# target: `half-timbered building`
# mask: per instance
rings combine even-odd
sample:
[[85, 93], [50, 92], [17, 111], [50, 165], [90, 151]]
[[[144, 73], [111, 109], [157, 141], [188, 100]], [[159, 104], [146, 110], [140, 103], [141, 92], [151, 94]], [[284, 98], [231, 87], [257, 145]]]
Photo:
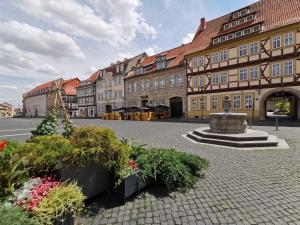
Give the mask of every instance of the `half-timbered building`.
[[253, 4], [221, 17], [206, 22], [203, 17], [192, 42], [191, 50], [185, 56], [186, 61], [187, 89], [187, 109], [189, 117], [207, 117], [209, 113], [222, 111], [222, 100], [226, 94], [232, 98], [232, 112], [246, 112], [248, 116], [258, 119], [265, 119], [270, 111], [274, 111], [274, 98], [281, 98], [288, 102], [290, 106], [289, 116], [300, 119], [300, 0], [262, 0]]

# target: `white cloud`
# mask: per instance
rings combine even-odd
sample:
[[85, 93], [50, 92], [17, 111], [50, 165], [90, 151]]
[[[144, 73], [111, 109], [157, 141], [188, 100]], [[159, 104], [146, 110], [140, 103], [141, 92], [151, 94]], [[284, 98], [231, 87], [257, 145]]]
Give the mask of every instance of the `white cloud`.
[[149, 56], [154, 55], [161, 49], [156, 45], [155, 46], [146, 48], [145, 51]]
[[2, 88], [5, 89], [16, 90], [19, 88], [17, 86], [11, 85], [0, 85], [0, 89]]
[[135, 38], [137, 33], [139, 33], [147, 37], [155, 37], [156, 33], [155, 29], [147, 23], [143, 15], [137, 10], [141, 5], [141, 0], [90, 0], [90, 5], [94, 7], [94, 9], [85, 4], [81, 4], [74, 0], [67, 0], [61, 1], [50, 0], [46, 1], [42, 0], [14, 0], [15, 5], [26, 13], [53, 25], [63, 31], [80, 37], [89, 38], [100, 41], [105, 41], [115, 46], [121, 46], [127, 44]]
[[194, 37], [195, 33], [188, 33], [182, 40], [182, 44], [186, 44], [192, 41]]
[[25, 23], [21, 23], [16, 21], [0, 21], [0, 39], [8, 43], [12, 43], [18, 48], [22, 50], [52, 57], [58, 59], [56, 58], [75, 57], [82, 58], [85, 56], [81, 51], [80, 47], [75, 43], [73, 39], [66, 35], [65, 34], [49, 30], [45, 31], [39, 28], [30, 25]]
[[0, 64], [2, 69], [7, 70], [7, 69], [12, 71], [13, 72], [28, 70], [36, 72], [55, 74], [57, 73], [57, 70], [50, 64], [44, 62], [43, 57], [39, 56], [36, 54], [24, 51], [20, 49], [19, 49], [14, 45], [9, 43], [5, 43], [0, 41]]

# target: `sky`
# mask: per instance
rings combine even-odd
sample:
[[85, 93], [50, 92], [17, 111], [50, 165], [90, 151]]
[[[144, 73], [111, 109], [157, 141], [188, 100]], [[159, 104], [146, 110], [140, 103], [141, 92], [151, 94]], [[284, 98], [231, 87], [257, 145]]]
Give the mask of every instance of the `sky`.
[[146, 51], [149, 56], [191, 41], [198, 27], [201, 17], [205, 17], [207, 21], [231, 12], [255, 2], [254, 0], [114, 0], [6, 0], [0, 0], [0, 102], [6, 101], [17, 107], [22, 107], [22, 95], [36, 86], [45, 82], [56, 79], [61, 77], [65, 79], [76, 77], [85, 79], [98, 69], [103, 68], [113, 62], [134, 56]]

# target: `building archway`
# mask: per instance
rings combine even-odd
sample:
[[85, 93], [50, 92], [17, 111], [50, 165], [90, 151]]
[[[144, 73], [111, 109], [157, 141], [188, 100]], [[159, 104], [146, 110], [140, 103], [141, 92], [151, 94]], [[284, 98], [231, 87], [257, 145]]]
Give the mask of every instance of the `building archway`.
[[106, 105], [105, 107], [106, 113], [111, 113], [112, 111], [112, 106], [110, 105]]
[[275, 103], [276, 105], [276, 100], [274, 99], [277, 99], [277, 101], [284, 101], [287, 103], [288, 107], [288, 111], [287, 116], [288, 114], [290, 119], [291, 118], [300, 119], [300, 91], [293, 88], [274, 88], [265, 93], [260, 99], [259, 104], [259, 119], [261, 120], [265, 120], [270, 114], [274, 113]]
[[173, 97], [169, 99], [170, 103], [170, 109], [171, 117], [174, 118], [181, 118], [183, 114], [183, 99], [180, 97]]

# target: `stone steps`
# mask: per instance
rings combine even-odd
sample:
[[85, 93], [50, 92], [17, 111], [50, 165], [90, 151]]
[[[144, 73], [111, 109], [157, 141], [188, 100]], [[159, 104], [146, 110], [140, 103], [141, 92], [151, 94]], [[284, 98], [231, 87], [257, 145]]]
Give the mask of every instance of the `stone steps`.
[[[231, 147], [241, 148], [262, 147], [277, 147], [279, 142], [279, 141], [276, 136], [270, 135], [269, 135], [265, 132], [253, 134], [256, 132], [250, 132], [250, 134], [245, 133], [244, 135], [238, 134], [210, 134], [204, 130], [201, 129], [197, 129], [187, 134], [187, 137], [197, 142], [202, 143], [218, 145], [226, 146]], [[261, 134], [262, 136], [259, 135]]]

